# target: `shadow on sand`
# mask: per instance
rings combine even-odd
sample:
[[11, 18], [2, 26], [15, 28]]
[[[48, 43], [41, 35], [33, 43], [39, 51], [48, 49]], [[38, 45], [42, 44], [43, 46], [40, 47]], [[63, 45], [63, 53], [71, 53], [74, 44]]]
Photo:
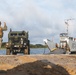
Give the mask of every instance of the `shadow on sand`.
[[[5, 71], [0, 70], [0, 75], [70, 75], [64, 68], [58, 65], [56, 65], [46, 60], [39, 60], [31, 63], [27, 63], [20, 65], [19, 65], [16, 67], [15, 67], [12, 69]], [[47, 62], [48, 62], [48, 63], [47, 64]]]

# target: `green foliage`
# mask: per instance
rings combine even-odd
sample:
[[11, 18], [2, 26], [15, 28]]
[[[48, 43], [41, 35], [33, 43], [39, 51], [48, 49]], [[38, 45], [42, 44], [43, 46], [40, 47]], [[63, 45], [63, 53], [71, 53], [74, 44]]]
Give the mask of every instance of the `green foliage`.
[[[47, 48], [47, 46], [46, 45], [38, 44], [33, 45], [35, 44], [30, 44], [30, 48]], [[3, 42], [2, 44], [2, 48], [5, 48], [6, 46], [6, 42]]]
[[36, 45], [30, 44], [30, 48], [46, 48], [46, 46], [41, 44], [34, 44]]

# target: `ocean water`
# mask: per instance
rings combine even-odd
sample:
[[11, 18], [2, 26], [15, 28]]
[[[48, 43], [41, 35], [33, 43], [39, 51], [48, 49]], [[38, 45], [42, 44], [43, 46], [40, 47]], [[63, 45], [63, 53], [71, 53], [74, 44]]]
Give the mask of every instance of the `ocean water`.
[[[31, 48], [30, 50], [30, 54], [46, 54], [50, 53], [50, 52], [48, 48]], [[0, 50], [0, 55], [6, 55], [6, 50]]]

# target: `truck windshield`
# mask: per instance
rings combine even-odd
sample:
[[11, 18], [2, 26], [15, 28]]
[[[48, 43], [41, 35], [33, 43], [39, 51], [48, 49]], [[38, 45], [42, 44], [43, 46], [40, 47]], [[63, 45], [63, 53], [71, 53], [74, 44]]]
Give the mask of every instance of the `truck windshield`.
[[17, 33], [12, 33], [9, 35], [13, 36], [17, 36]]
[[25, 36], [25, 34], [24, 33], [20, 33], [17, 35], [21, 36]]

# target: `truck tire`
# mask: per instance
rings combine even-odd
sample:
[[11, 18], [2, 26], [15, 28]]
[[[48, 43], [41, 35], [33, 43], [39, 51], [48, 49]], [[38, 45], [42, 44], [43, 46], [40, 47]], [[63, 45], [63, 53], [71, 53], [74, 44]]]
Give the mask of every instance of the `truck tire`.
[[29, 39], [26, 47], [26, 49], [24, 49], [24, 54], [30, 54], [30, 42]]
[[28, 47], [27, 45], [25, 50], [24, 48], [24, 54], [29, 54], [28, 51]]
[[28, 54], [30, 54], [30, 41], [28, 39]]
[[10, 55], [10, 49], [6, 49], [6, 55]]

